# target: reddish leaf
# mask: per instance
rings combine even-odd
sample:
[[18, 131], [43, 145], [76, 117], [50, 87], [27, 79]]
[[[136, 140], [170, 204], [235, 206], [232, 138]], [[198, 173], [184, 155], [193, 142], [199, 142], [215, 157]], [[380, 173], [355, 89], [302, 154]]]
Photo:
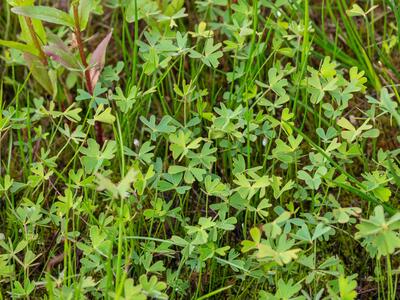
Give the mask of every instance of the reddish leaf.
[[57, 35], [53, 33], [49, 30], [46, 31], [49, 45], [53, 45], [62, 50], [66, 52], [70, 51], [68, 47], [61, 38]]
[[59, 63], [69, 70], [77, 70], [81, 69], [79, 62], [73, 53], [69, 49], [65, 43], [55, 34], [54, 35], [51, 31], [47, 31], [49, 45], [44, 47], [44, 51], [46, 55], [50, 56], [51, 58]]
[[61, 48], [58, 47], [58, 45], [52, 44], [44, 47], [44, 50], [45, 54], [49, 56], [54, 60], [58, 62], [66, 68], [70, 70], [78, 70], [80, 69], [78, 60], [76, 58], [73, 54], [69, 52], [69, 50], [65, 51]]
[[100, 43], [97, 47], [92, 54], [90, 61], [90, 74], [92, 85], [93, 86], [95, 86], [99, 78], [101, 72], [104, 67], [105, 61], [106, 50], [112, 35], [112, 30]]

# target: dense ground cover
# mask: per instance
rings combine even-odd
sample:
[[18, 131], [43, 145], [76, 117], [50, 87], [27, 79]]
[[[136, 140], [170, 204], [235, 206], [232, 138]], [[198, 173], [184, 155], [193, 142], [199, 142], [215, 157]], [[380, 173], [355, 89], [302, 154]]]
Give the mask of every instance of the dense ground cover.
[[2, 0], [0, 6], [0, 299], [168, 299], [396, 299], [398, 288], [400, 233], [399, 195], [400, 179], [399, 149], [400, 11], [397, 0], [346, 1], [342, 0], [104, 0], [56, 1]]

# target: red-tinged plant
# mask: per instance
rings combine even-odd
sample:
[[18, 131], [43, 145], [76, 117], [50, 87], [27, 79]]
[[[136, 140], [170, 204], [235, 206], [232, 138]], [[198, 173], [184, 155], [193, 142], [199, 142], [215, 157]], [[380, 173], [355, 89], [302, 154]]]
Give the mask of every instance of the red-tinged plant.
[[[13, 2], [16, 6], [12, 7], [12, 12], [18, 15], [21, 28], [21, 38], [22, 42], [0, 40], [0, 45], [3, 46], [16, 49], [23, 52], [26, 65], [27, 65], [36, 81], [50, 94], [55, 98], [57, 94], [57, 76], [55, 70], [51, 68], [48, 62], [48, 57], [60, 64], [65, 68], [72, 72], [82, 72], [88, 94], [93, 95], [93, 90], [99, 79], [102, 70], [105, 64], [106, 49], [111, 39], [112, 32], [108, 33], [106, 37], [101, 41], [91, 55], [89, 63], [85, 51], [82, 35], [82, 31], [86, 28], [90, 14], [93, 9], [90, 0], [73, 1], [71, 5], [71, 11], [68, 13], [53, 7], [43, 6], [34, 6], [32, 0], [22, 0]], [[49, 30], [45, 31], [42, 21], [62, 26], [67, 26], [74, 34], [77, 51], [76, 53], [59, 37]], [[95, 126], [97, 143], [103, 145], [104, 139], [101, 123], [96, 122]]]

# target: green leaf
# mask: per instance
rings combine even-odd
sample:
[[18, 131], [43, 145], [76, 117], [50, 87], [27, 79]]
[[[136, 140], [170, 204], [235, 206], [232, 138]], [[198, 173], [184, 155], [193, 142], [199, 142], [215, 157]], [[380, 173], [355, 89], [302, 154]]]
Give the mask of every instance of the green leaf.
[[283, 79], [284, 75], [283, 71], [281, 70], [278, 71], [276, 68], [272, 68], [268, 70], [268, 78], [270, 87], [278, 96], [282, 96], [286, 94], [286, 90], [283, 88], [288, 85], [288, 81], [285, 79]]
[[331, 230], [331, 227], [329, 226], [327, 226], [322, 223], [318, 223], [314, 231], [312, 238], [313, 241], [317, 240], [317, 239], [325, 234]]
[[78, 101], [91, 100], [91, 105], [94, 109], [95, 108], [99, 105], [103, 104], [104, 105], [108, 105], [109, 103], [108, 99], [101, 96], [103, 94], [107, 91], [107, 88], [103, 88], [100, 83], [97, 83], [93, 91], [93, 95], [89, 94], [86, 90], [78, 89], [78, 95], [75, 99]]
[[172, 134], [168, 137], [171, 142], [170, 149], [172, 152], [174, 160], [179, 158], [179, 162], [184, 156], [186, 156], [189, 150], [196, 149], [200, 146], [200, 142], [203, 141], [201, 137], [197, 138], [190, 142], [191, 138], [191, 132], [189, 131], [183, 132], [185, 131], [181, 130], [176, 134]]
[[229, 189], [227, 185], [221, 182], [220, 178], [215, 178], [214, 181], [210, 175], [206, 176], [206, 177], [204, 182], [207, 194], [223, 198], [227, 197], [230, 193]]
[[293, 279], [291, 279], [287, 282], [286, 282], [281, 278], [280, 277], [277, 284], [277, 288], [276, 292], [274, 296], [268, 293], [260, 293], [260, 299], [263, 300], [271, 299], [276, 300], [300, 300], [307, 299], [303, 296], [301, 296], [295, 297], [301, 289], [302, 287], [300, 283], [296, 283], [296, 284], [293, 283]]
[[72, 28], [74, 27], [74, 21], [72, 17], [67, 13], [58, 9], [52, 7], [44, 6], [18, 6], [12, 8], [11, 11], [16, 14], [32, 18], [37, 19], [51, 23], [68, 26]]
[[297, 177], [302, 180], [304, 180], [307, 185], [310, 189], [317, 190], [322, 182], [320, 177], [316, 174], [313, 177], [303, 170], [299, 170], [297, 174]]
[[291, 212], [285, 211], [279, 215], [275, 220], [264, 225], [264, 229], [266, 233], [267, 236], [274, 239], [282, 233], [281, 225], [290, 218], [291, 214], [289, 213]]
[[261, 239], [261, 232], [259, 228], [255, 227], [250, 230], [250, 234], [254, 242], [259, 243], [260, 243]]
[[[127, 1], [128, 4], [125, 10], [125, 18], [128, 23], [130, 23], [135, 22], [136, 18], [136, 13], [138, 18], [136, 19], [141, 20], [142, 18], [155, 16], [159, 14], [159, 9], [157, 3], [153, 1], [139, 0], [135, 0], [137, 1]], [[136, 9], [136, 5], [137, 3], [137, 7]]]
[[400, 239], [399, 235], [400, 223], [400, 213], [397, 213], [388, 220], [385, 219], [383, 207], [380, 205], [374, 208], [374, 214], [367, 220], [363, 219], [360, 224], [356, 226], [358, 230], [356, 234], [357, 239], [364, 238], [364, 243], [369, 249], [371, 253], [377, 252], [378, 257], [389, 255], [393, 253], [396, 249], [400, 248]]
[[190, 150], [187, 156], [187, 157], [191, 159], [196, 164], [202, 164], [205, 168], [209, 169], [213, 166], [212, 165], [216, 160], [215, 156], [211, 155], [217, 151], [217, 148], [211, 148], [211, 143], [205, 143], [202, 148], [201, 152], [200, 153], [196, 153]]
[[0, 39], [0, 46], [6, 47], [29, 53], [33, 55], [38, 56], [38, 50], [30, 45], [27, 45], [19, 42], [11, 41], [4, 40]]
[[113, 197], [114, 198], [118, 198], [119, 195], [118, 190], [116, 186], [110, 179], [106, 177], [101, 174], [97, 173], [96, 175], [97, 179], [98, 191], [100, 191], [107, 190]]
[[104, 123], [111, 124], [115, 121], [115, 117], [111, 114], [111, 107], [107, 107], [103, 112], [103, 108], [104, 110], [103, 104], [101, 104], [96, 111], [96, 116], [95, 114], [94, 120], [100, 122]]
[[346, 14], [351, 17], [354, 17], [361, 16], [365, 18], [367, 14], [371, 12], [373, 10], [379, 6], [377, 5], [373, 5], [369, 10], [365, 12], [358, 4], [354, 3], [351, 9], [347, 10], [346, 9]]
[[67, 119], [73, 122], [78, 122], [82, 119], [81, 118], [79, 115], [79, 114], [82, 110], [80, 107], [76, 108], [74, 108], [76, 103], [74, 103], [66, 109], [63, 114]]
[[351, 17], [358, 16], [365, 16], [365, 12], [364, 11], [358, 4], [353, 4], [352, 8], [346, 11], [347, 15]]
[[151, 151], [156, 147], [152, 145], [151, 145], [150, 141], [146, 141], [141, 147], [138, 154], [138, 159], [144, 162], [149, 164], [154, 156], [154, 153]]
[[308, 243], [312, 243], [313, 239], [312, 238], [309, 230], [306, 224], [302, 224], [301, 228], [297, 231], [295, 235], [293, 235], [293, 237], [301, 241], [308, 242]]
[[352, 300], [356, 299], [357, 295], [356, 289], [357, 285], [357, 282], [349, 277], [346, 277], [342, 275], [339, 278], [339, 283], [340, 299], [343, 300]]
[[380, 100], [379, 104], [381, 109], [387, 112], [392, 115], [395, 119], [398, 125], [399, 127], [400, 125], [400, 115], [397, 108], [398, 104], [390, 98], [392, 98], [392, 95], [388, 92], [387, 88], [382, 88], [380, 95]]
[[337, 72], [336, 71], [335, 69], [337, 65], [333, 60], [333, 62], [329, 61], [332, 59], [328, 56], [326, 57], [325, 57], [320, 71], [323, 77], [326, 78], [331, 78], [335, 76]]
[[218, 59], [222, 57], [223, 56], [223, 52], [218, 50], [222, 45], [221, 43], [213, 44], [214, 41], [212, 37], [206, 40], [206, 41], [204, 49], [204, 54], [201, 54], [194, 50], [191, 50], [190, 55], [190, 57], [195, 58], [200, 58], [205, 65], [216, 68], [218, 67], [219, 63]]
[[94, 139], [88, 139], [87, 144], [88, 144], [87, 148], [81, 148], [80, 151], [84, 155], [81, 159], [83, 165], [87, 173], [93, 173], [97, 171], [102, 166], [105, 161], [113, 158], [117, 148], [115, 141], [106, 141], [101, 152], [100, 147]]
[[158, 125], [156, 125], [156, 119], [154, 115], [151, 115], [148, 121], [145, 117], [141, 116], [140, 119], [143, 124], [148, 127], [148, 131], [150, 131], [152, 140], [155, 141], [158, 135], [160, 134], [167, 133], [171, 133], [175, 132], [176, 128], [175, 126], [171, 125], [170, 124], [172, 120], [173, 120], [171, 116], [167, 116], [169, 115], [163, 117]]
[[78, 8], [79, 14], [79, 23], [81, 31], [85, 30], [86, 29], [90, 14], [93, 10], [95, 7], [95, 1], [93, 0], [79, 0], [79, 4]]
[[130, 110], [137, 100], [138, 93], [138, 88], [134, 85], [129, 91], [129, 93], [125, 96], [121, 88], [120, 87], [116, 87], [116, 95], [112, 95], [112, 99], [116, 101], [116, 103], [119, 108], [123, 113], [127, 113]]
[[[379, 130], [373, 129], [371, 129], [372, 125], [368, 124], [369, 120], [368, 118], [360, 127], [356, 129], [353, 124], [352, 124], [345, 118], [343, 117], [337, 121], [337, 124], [344, 129], [345, 129], [341, 134], [344, 139], [345, 139], [350, 143], [354, 141], [358, 137], [375, 137], [379, 134]], [[362, 132], [365, 131], [364, 133]]]
[[53, 94], [53, 86], [47, 69], [42, 63], [38, 57], [33, 55], [29, 53], [24, 53], [24, 58], [28, 66], [31, 71], [33, 76], [38, 83], [51, 95]]

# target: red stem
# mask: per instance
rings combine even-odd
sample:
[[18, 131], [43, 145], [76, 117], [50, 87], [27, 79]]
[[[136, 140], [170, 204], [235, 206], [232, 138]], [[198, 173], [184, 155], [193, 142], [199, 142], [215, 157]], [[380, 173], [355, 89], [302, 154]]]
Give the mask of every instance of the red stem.
[[[75, 25], [75, 34], [81, 60], [83, 65], [85, 69], [85, 80], [87, 88], [88, 91], [90, 95], [93, 95], [93, 86], [91, 78], [90, 72], [84, 51], [83, 41], [82, 40], [79, 19], [78, 6], [74, 4], [73, 9]], [[101, 147], [104, 143], [104, 135], [101, 123], [96, 121], [95, 124], [96, 139], [97, 143], [101, 145]]]
[[92, 96], [93, 93], [93, 88], [91, 79], [90, 72], [84, 51], [83, 41], [82, 40], [80, 27], [79, 18], [78, 8], [76, 4], [73, 7], [74, 18], [75, 24], [75, 34], [78, 47], [81, 60], [83, 65], [85, 69], [85, 78], [86, 84], [88, 91]]

